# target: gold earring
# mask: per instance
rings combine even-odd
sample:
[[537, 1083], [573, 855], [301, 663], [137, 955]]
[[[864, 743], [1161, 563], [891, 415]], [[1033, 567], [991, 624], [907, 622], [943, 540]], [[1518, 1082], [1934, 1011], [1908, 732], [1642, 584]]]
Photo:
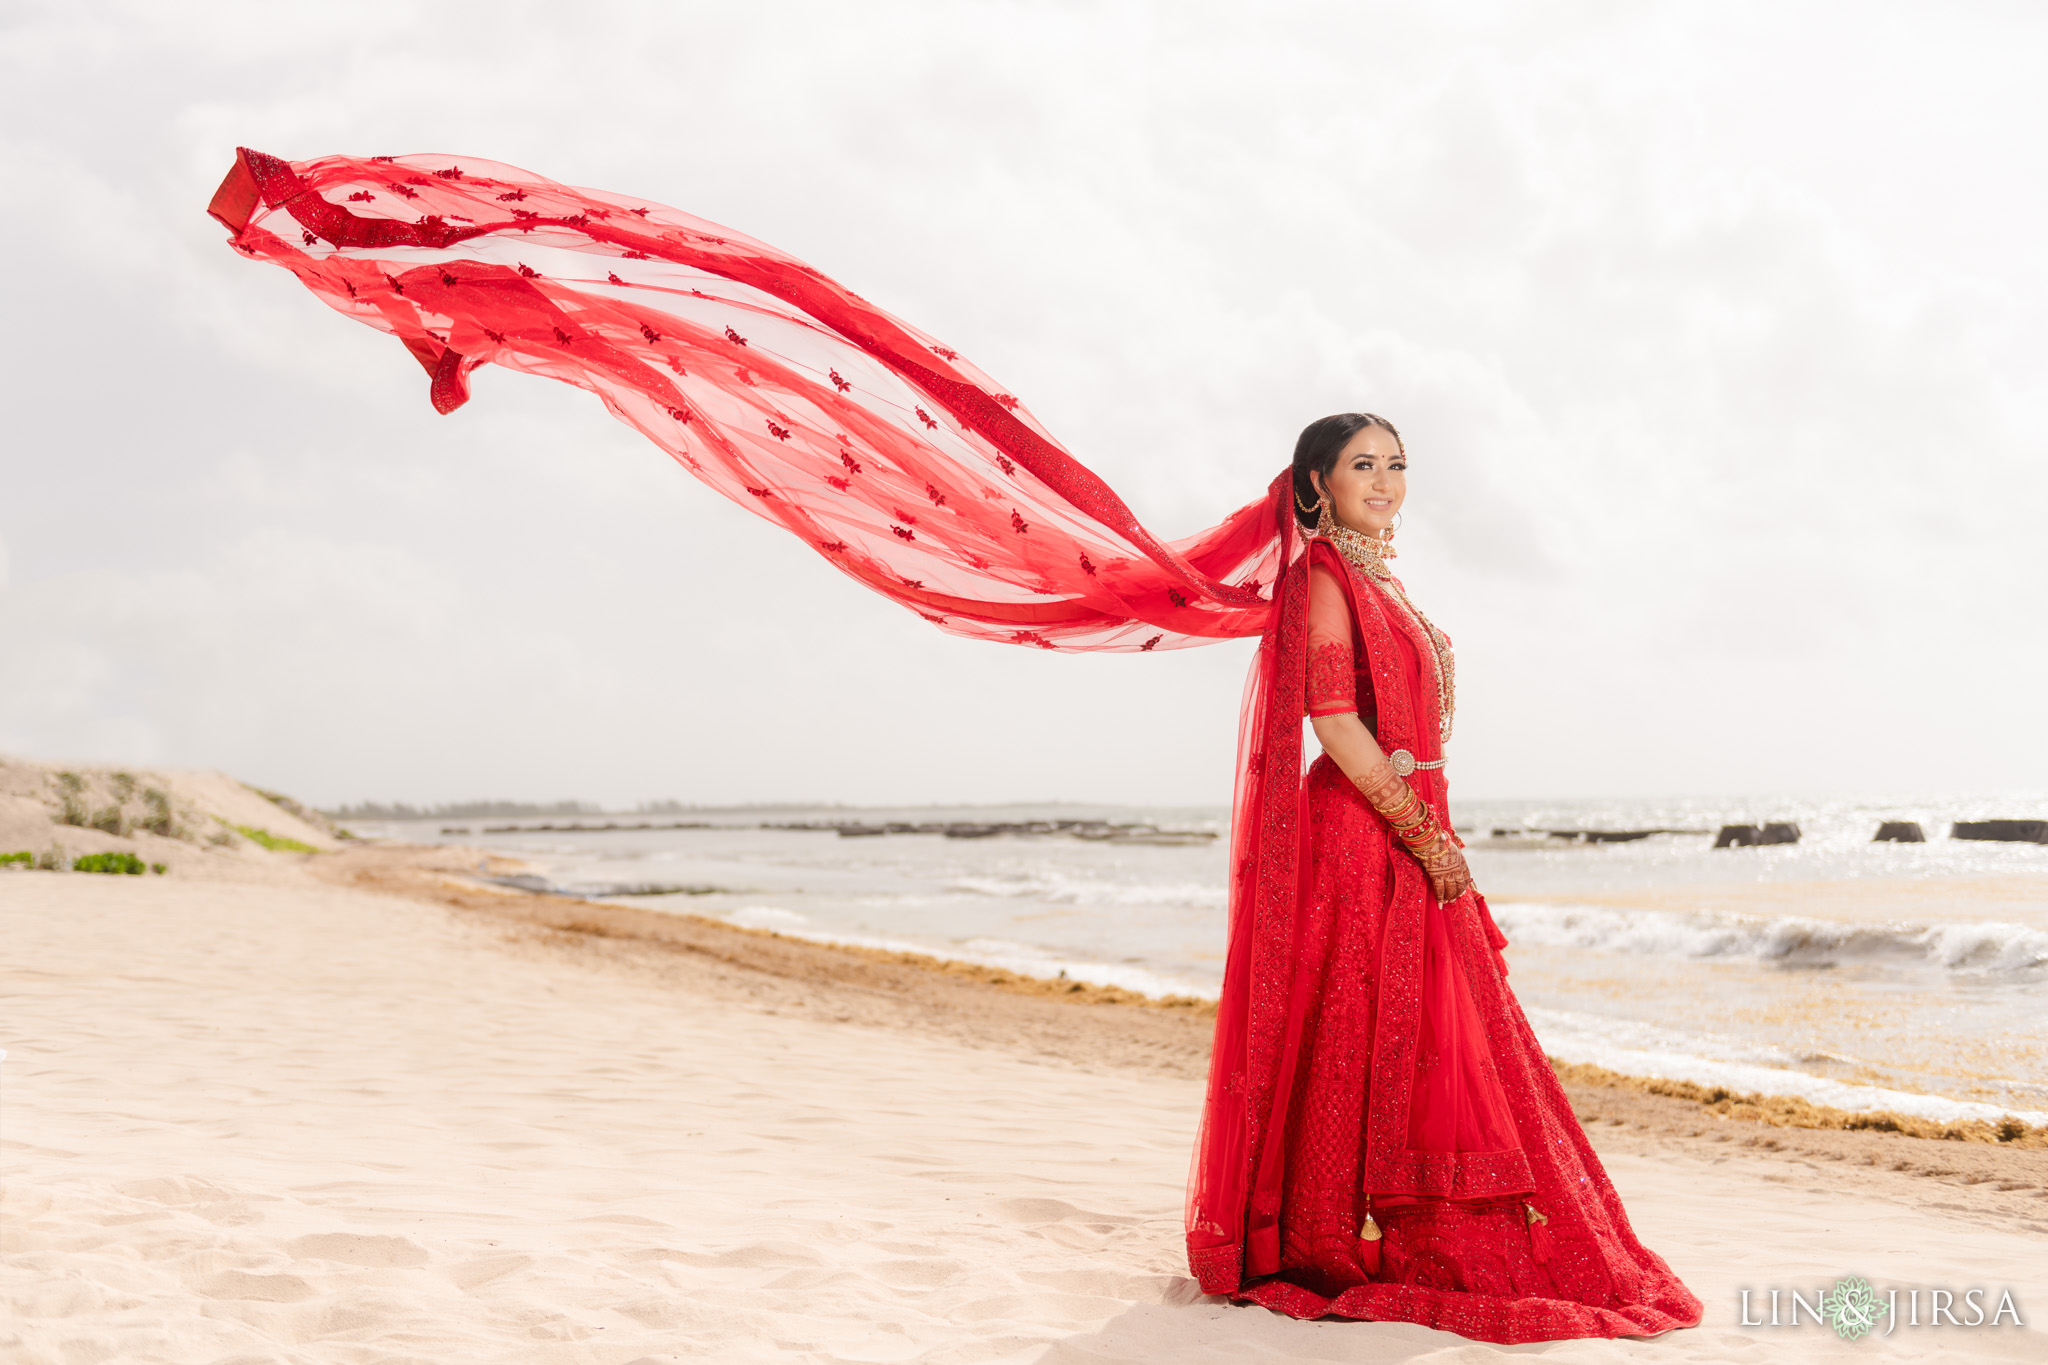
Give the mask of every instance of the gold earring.
[[1333, 535], [1337, 527], [1329, 497], [1325, 496], [1319, 501], [1319, 514], [1316, 532], [1319, 536], [1329, 537]]
[[1318, 505], [1304, 503], [1298, 489], [1294, 492], [1295, 505], [1304, 516], [1315, 513]]
[[1393, 544], [1394, 535], [1402, 517], [1398, 511], [1394, 519], [1380, 534], [1380, 553], [1383, 558], [1390, 559], [1398, 556]]

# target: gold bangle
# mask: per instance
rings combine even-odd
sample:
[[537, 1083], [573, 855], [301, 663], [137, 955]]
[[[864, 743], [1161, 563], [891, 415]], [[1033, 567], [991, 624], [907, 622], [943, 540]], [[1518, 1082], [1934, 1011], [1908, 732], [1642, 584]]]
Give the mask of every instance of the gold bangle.
[[1430, 818], [1428, 807], [1417, 801], [1413, 810], [1405, 808], [1387, 817], [1390, 824], [1397, 830], [1411, 829], [1424, 823]]
[[1441, 827], [1437, 825], [1432, 812], [1425, 811], [1425, 817], [1413, 825], [1396, 831], [1397, 835], [1411, 850], [1431, 844], [1441, 835]]
[[1426, 809], [1426, 806], [1415, 792], [1403, 782], [1403, 796], [1389, 809], [1383, 809], [1382, 814], [1391, 821], [1402, 819], [1415, 809]]

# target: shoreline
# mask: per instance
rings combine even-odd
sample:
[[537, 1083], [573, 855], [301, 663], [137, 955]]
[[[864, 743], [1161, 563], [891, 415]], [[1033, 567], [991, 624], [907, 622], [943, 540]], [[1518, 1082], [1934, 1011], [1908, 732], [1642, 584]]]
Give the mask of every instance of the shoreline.
[[[452, 846], [373, 844], [305, 860], [318, 878], [497, 919], [524, 945], [610, 968], [660, 975], [678, 960], [712, 966], [721, 987], [744, 1000], [835, 1020], [913, 1029], [1087, 1067], [1200, 1080], [1206, 1077], [1215, 1004], [1185, 996], [1162, 1000], [1115, 988], [1039, 978], [934, 956], [821, 942], [699, 916], [512, 889], [474, 880], [475, 860], [495, 855]], [[1955, 1186], [1969, 1208], [2048, 1233], [2048, 1128], [2019, 1126], [2002, 1136], [1986, 1121], [1939, 1122], [1901, 1113], [1835, 1110], [1797, 1097], [1747, 1093], [1552, 1059], [1552, 1064], [1588, 1133], [1619, 1128], [1644, 1141], [1862, 1166]]]
[[[745, 925], [685, 911], [655, 910], [553, 890], [536, 891], [476, 880], [471, 859], [510, 865], [514, 860], [460, 845], [362, 844], [359, 849], [405, 850], [403, 863], [423, 871], [437, 853], [460, 854], [464, 862], [435, 868], [432, 875], [413, 879], [413, 894], [472, 909], [486, 906], [518, 914], [507, 907], [521, 904], [581, 907], [590, 914], [546, 912], [538, 917], [559, 931], [609, 938], [702, 946], [723, 934], [771, 939], [957, 979], [1004, 992], [1081, 1004], [1164, 1010], [1213, 1021], [1216, 1000], [1198, 995], [1155, 995], [1064, 976], [1052, 977], [911, 949], [871, 945], [832, 936]], [[2048, 1147], [2048, 1123], [2031, 1123], [2032, 1112], [1929, 1094], [1927, 1099], [1962, 1112], [1935, 1116], [1892, 1108], [1850, 1108], [1825, 1104], [1790, 1088], [1813, 1077], [1786, 1071], [1787, 1090], [1746, 1089], [1720, 1081], [1631, 1072], [1551, 1054], [1548, 1059], [1561, 1078], [1689, 1100], [1710, 1110], [1780, 1127], [1882, 1131], [1926, 1139], [1993, 1143], [2017, 1148]], [[1883, 1087], [1858, 1085], [1849, 1088], [1885, 1094]], [[692, 926], [678, 933], [676, 923]]]

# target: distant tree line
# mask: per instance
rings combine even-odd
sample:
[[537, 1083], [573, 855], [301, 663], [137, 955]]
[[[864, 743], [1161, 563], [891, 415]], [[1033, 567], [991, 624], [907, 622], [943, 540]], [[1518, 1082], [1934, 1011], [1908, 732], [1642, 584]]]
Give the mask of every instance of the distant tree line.
[[[602, 805], [574, 800], [548, 803], [472, 800], [418, 806], [401, 802], [364, 802], [327, 809], [323, 813], [336, 820], [411, 820], [595, 815], [608, 813]], [[693, 808], [673, 799], [639, 803], [632, 814], [675, 814], [685, 812]]]
[[363, 802], [326, 810], [325, 814], [337, 819], [386, 820], [584, 815], [603, 813], [600, 805], [575, 800], [545, 803], [475, 800], [415, 806], [400, 802]]

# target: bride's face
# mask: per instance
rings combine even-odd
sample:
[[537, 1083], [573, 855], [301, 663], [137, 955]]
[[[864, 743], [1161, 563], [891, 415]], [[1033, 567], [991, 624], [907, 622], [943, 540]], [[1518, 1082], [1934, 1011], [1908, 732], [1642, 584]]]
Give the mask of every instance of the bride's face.
[[1335, 519], [1351, 529], [1376, 537], [1390, 525], [1404, 502], [1406, 461], [1395, 435], [1376, 424], [1360, 429], [1343, 448], [1330, 474], [1318, 480], [1320, 489], [1330, 498]]

